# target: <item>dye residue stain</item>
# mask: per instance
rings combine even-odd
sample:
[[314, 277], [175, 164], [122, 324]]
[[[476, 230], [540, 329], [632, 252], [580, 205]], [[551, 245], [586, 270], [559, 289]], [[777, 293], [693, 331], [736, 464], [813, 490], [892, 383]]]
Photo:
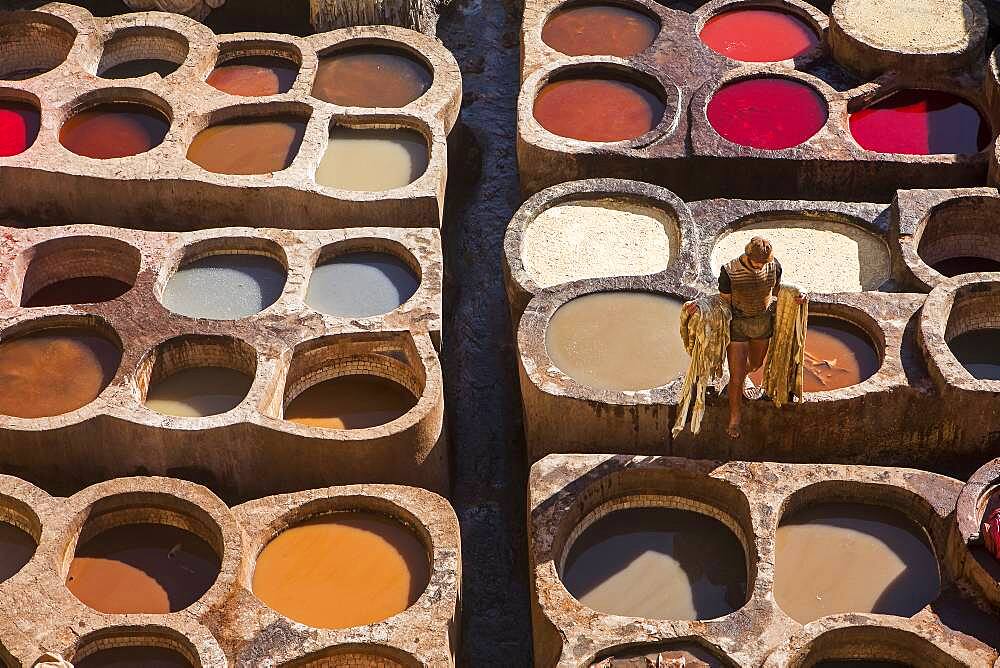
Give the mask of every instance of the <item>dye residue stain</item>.
[[31, 535], [19, 528], [4, 522], [0, 522], [0, 583], [12, 577], [25, 566], [34, 554], [37, 547], [36, 541]]
[[228, 60], [216, 66], [207, 79], [207, 83], [218, 90], [237, 96], [265, 96], [283, 93], [291, 89], [298, 74], [298, 68], [293, 62], [283, 58], [268, 56], [246, 56]]
[[622, 6], [606, 4], [595, 4], [567, 8], [556, 11], [543, 27], [542, 40], [554, 49], [570, 56], [587, 55], [606, 55], [626, 57], [640, 53], [652, 45], [660, 29], [659, 22], [648, 14]]
[[707, 116], [710, 123], [721, 136], [736, 144], [760, 149], [779, 150], [799, 145], [820, 131], [826, 123], [828, 111], [826, 102], [811, 86], [789, 79], [773, 77], [748, 79], [725, 85], [714, 94], [707, 107]]
[[311, 307], [323, 313], [345, 317], [367, 317], [389, 313], [405, 303], [417, 290], [420, 281], [408, 265], [396, 257], [383, 253], [366, 252], [348, 254], [318, 265], [314, 270], [310, 280], [306, 301]]
[[378, 622], [401, 612], [417, 601], [429, 581], [430, 564], [425, 547], [411, 531], [399, 522], [371, 513], [339, 512], [313, 519], [285, 530], [267, 545], [257, 559], [252, 584], [253, 593], [269, 607], [298, 622], [317, 628], [345, 628]]
[[24, 418], [35, 418], [59, 415], [78, 409], [92, 402], [110, 382], [116, 373], [122, 353], [117, 345], [89, 330], [74, 328], [53, 328], [0, 342], [0, 414]]
[[873, 505], [837, 503], [808, 507], [787, 517], [778, 528], [776, 537], [775, 596], [777, 603], [794, 619], [804, 624], [827, 615], [850, 612], [870, 612], [910, 617], [937, 596], [939, 587], [937, 560], [921, 528], [897, 511]]
[[44, 307], [60, 305], [100, 303], [116, 299], [130, 290], [132, 286], [127, 283], [108, 277], [92, 276], [66, 279], [48, 285], [31, 294], [29, 298], [22, 300], [22, 306], [29, 307]]
[[373, 427], [388, 423], [403, 416], [416, 405], [417, 399], [409, 390], [391, 380], [369, 375], [348, 375], [326, 380], [310, 387], [294, 398], [284, 410], [284, 419], [304, 426], [334, 429], [357, 429]]
[[277, 261], [267, 256], [248, 254], [223, 254], [204, 257], [181, 266], [170, 278], [166, 285], [161, 299], [164, 306], [173, 312], [190, 317], [223, 320], [243, 318], [256, 314], [277, 301], [283, 291], [286, 280], [286, 269]]
[[192, 664], [182, 655], [168, 648], [152, 646], [125, 646], [100, 650], [75, 661], [74, 666], [80, 668], [192, 668]]
[[666, 508], [636, 508], [612, 512], [590, 525], [571, 546], [562, 577], [569, 592], [588, 607], [606, 613], [657, 619], [711, 619], [725, 615], [742, 606], [746, 599], [746, 568], [743, 548], [736, 536], [718, 520], [695, 512]]
[[137, 59], [124, 62], [108, 68], [99, 74], [100, 78], [109, 79], [124, 79], [140, 77], [155, 74], [164, 78], [178, 69], [179, 64], [174, 62], [160, 59]]
[[110, 614], [144, 613], [163, 614], [182, 610], [198, 600], [215, 583], [220, 567], [219, 557], [209, 544], [194, 534], [172, 526], [157, 524], [127, 524], [103, 531], [78, 546], [67, 577], [67, 586], [80, 601], [97, 611]]
[[988, 123], [975, 107], [959, 96], [937, 91], [915, 90], [902, 90], [850, 115], [850, 129], [857, 143], [867, 150], [876, 152], [924, 155], [931, 154], [974, 154], [984, 149], [991, 141], [991, 131]]
[[662, 386], [680, 377], [687, 367], [689, 358], [678, 335], [681, 301], [673, 297], [641, 292], [605, 292], [578, 297], [566, 303], [555, 312], [546, 330], [546, 350], [556, 367], [581, 384], [598, 389], [617, 390], [643, 390]]
[[143, 153], [161, 144], [171, 124], [162, 113], [147, 106], [135, 103], [104, 103], [79, 112], [68, 119], [60, 130], [60, 142], [69, 150], [81, 156], [100, 159], [120, 158]]
[[25, 151], [34, 144], [40, 129], [40, 113], [34, 106], [25, 103], [2, 101], [0, 105], [0, 157], [7, 157], [19, 154]]
[[754, 9], [727, 10], [709, 19], [700, 33], [701, 40], [713, 50], [732, 59], [749, 62], [773, 62], [795, 58], [809, 52], [820, 41], [815, 31], [801, 19], [787, 12], [769, 9]]
[[548, 83], [542, 89], [534, 103], [533, 115], [541, 126], [550, 132], [559, 136], [591, 142], [609, 142], [630, 140], [652, 131], [662, 120], [665, 110], [663, 102], [649, 90], [632, 83], [614, 79], [592, 78], [575, 78]]
[[316, 180], [321, 185], [353, 191], [381, 191], [404, 187], [416, 181], [426, 170], [428, 163], [428, 147], [423, 135], [415, 131], [401, 130], [359, 129], [336, 127], [330, 135], [330, 142], [317, 169]]
[[283, 170], [290, 166], [298, 152], [307, 125], [302, 119], [290, 117], [265, 119], [244, 119], [216, 124], [199, 132], [192, 142], [187, 153], [187, 159], [210, 172], [235, 175], [247, 175], [266, 174]]
[[1000, 329], [981, 329], [966, 332], [955, 337], [948, 342], [949, 347], [956, 358], [975, 379], [982, 380], [1000, 380]]
[[402, 107], [419, 98], [431, 87], [433, 75], [426, 65], [401, 51], [370, 47], [335, 52], [320, 58], [312, 93], [316, 98], [345, 107], [374, 107], [393, 108]]
[[148, 390], [145, 405], [150, 409], [166, 415], [185, 417], [204, 417], [228, 412], [240, 404], [246, 396], [252, 383], [252, 378], [238, 371], [222, 367], [199, 367], [182, 370], [152, 385]]

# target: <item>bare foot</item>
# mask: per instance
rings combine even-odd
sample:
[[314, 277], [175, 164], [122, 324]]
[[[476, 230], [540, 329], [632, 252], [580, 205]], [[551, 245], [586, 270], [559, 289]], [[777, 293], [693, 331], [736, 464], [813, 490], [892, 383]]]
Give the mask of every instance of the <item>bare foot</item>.
[[734, 423], [736, 424], [731, 423], [727, 428], [726, 432], [729, 437], [734, 440], [739, 440], [741, 436], [740, 423]]

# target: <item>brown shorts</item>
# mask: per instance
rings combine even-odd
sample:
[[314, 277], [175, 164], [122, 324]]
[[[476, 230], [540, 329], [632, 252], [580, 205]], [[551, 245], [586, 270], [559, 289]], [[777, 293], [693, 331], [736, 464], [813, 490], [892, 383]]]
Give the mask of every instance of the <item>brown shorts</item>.
[[773, 302], [768, 310], [756, 316], [744, 316], [734, 313], [731, 323], [731, 342], [746, 342], [751, 340], [768, 339], [772, 337], [773, 333], [775, 313], [775, 305]]

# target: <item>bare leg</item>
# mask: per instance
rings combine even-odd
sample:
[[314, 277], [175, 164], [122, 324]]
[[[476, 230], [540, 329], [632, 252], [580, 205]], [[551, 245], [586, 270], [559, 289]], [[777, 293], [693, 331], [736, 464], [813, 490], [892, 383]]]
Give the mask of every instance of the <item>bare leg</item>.
[[746, 342], [731, 342], [727, 349], [727, 354], [730, 377], [728, 388], [728, 396], [730, 411], [729, 424], [727, 428], [727, 434], [732, 438], [737, 440], [740, 436], [741, 410], [744, 383], [747, 373], [750, 344]]
[[753, 373], [762, 367], [769, 348], [770, 339], [754, 339], [749, 342], [749, 364], [748, 373]]

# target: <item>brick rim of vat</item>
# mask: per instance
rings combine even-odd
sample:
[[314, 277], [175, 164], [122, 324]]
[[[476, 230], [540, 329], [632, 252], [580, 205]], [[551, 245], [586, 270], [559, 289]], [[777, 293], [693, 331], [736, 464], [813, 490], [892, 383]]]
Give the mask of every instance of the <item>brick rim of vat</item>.
[[[40, 558], [37, 547], [41, 540], [43, 531], [49, 522], [43, 520], [44, 510], [51, 498], [44, 490], [27, 481], [8, 475], [0, 474], [0, 510], [5, 516], [0, 522], [12, 525], [31, 535], [36, 543], [36, 549], [27, 563], [16, 573], [6, 580], [0, 582], [0, 591], [7, 587], [6, 583], [12, 581], [29, 568], [33, 569], [38, 567], [36, 563]], [[21, 516], [18, 522], [11, 522], [15, 518], [5, 517], [11, 510]], [[0, 634], [0, 648], [3, 648], [3, 634]]]
[[[48, 70], [30, 79], [38, 79], [63, 66], [77, 47], [79, 40], [80, 32], [71, 19], [64, 16], [62, 12], [53, 12], [26, 9], [10, 11], [0, 14], [0, 30], [12, 26], [31, 24], [42, 24], [60, 32], [68, 39], [68, 46], [59, 63]], [[0, 81], [11, 82], [19, 85], [22, 80], [8, 80], [0, 77]], [[78, 11], [74, 8], [69, 11], [71, 15], [79, 15]]]
[[[566, 153], [586, 153], [608, 149], [617, 150], [637, 150], [675, 134], [679, 127], [683, 113], [681, 90], [666, 75], [645, 64], [611, 56], [587, 56], [583, 57], [565, 57], [548, 68], [539, 69], [522, 83], [517, 103], [523, 112], [518, 123], [518, 133], [532, 137], [535, 143], [541, 147]], [[650, 131], [636, 137], [620, 141], [592, 142], [558, 135], [544, 128], [534, 115], [533, 110], [535, 102], [545, 86], [550, 83], [589, 77], [624, 82], [639, 86], [658, 98], [665, 108], [662, 117]]]
[[[315, 651], [289, 663], [283, 664], [281, 668], [327, 668], [327, 660], [341, 657], [346, 655], [352, 658], [360, 656], [362, 660], [393, 661], [392, 665], [382, 666], [376, 663], [376, 668], [428, 668], [428, 664], [422, 661], [412, 654], [391, 645], [376, 643], [342, 643], [332, 647]], [[353, 664], [344, 664], [344, 668], [353, 668]], [[360, 664], [358, 668], [363, 668], [368, 664]]]
[[507, 227], [504, 239], [504, 271], [517, 288], [518, 310], [522, 311], [533, 296], [556, 287], [542, 288], [524, 267], [522, 254], [525, 235], [537, 217], [549, 209], [579, 201], [610, 199], [628, 201], [661, 210], [674, 218], [680, 242], [667, 267], [654, 275], [683, 272], [687, 276], [696, 268], [699, 260], [696, 252], [700, 231], [687, 204], [668, 189], [637, 181], [614, 179], [591, 179], [568, 182], [547, 188], [534, 195], [522, 204]]
[[[184, 56], [178, 61], [173, 58], [162, 58], [176, 64], [177, 69], [165, 76], [173, 76], [182, 66], [192, 67], [199, 53], [192, 51], [188, 38], [184, 35], [171, 28], [156, 25], [155, 20], [141, 23], [133, 20], [125, 25], [120, 25], [102, 36], [100, 56], [89, 73], [103, 79], [102, 72], [122, 64], [135, 60], [135, 58], [126, 57], [119, 59], [115, 58], [113, 63], [106, 65], [105, 58], [108, 54], [108, 47], [121, 40], [135, 41], [162, 38], [178, 43], [183, 43]], [[140, 79], [144, 77], [128, 77], [124, 79]], [[157, 76], [148, 74], [146, 76]]]
[[102, 650], [123, 646], [153, 646], [173, 649], [190, 662], [193, 668], [222, 668], [228, 665], [224, 654], [217, 641], [206, 628], [196, 624], [174, 622], [170, 625], [150, 624], [121, 624], [107, 621], [102, 627], [90, 630], [64, 649], [60, 654], [72, 661], [77, 661]]
[[[304, 61], [304, 55], [300, 46], [294, 43], [273, 39], [236, 40], [230, 41], [225, 41], [225, 35], [220, 35], [217, 47], [217, 57], [210, 74], [218, 67], [226, 64], [233, 60], [253, 56], [268, 56], [284, 60], [294, 65], [298, 71], [292, 87], [297, 84]], [[232, 97], [268, 97], [266, 96], [243, 96], [236, 95]]]
[[682, 644], [695, 645], [710, 655], [718, 662], [719, 668], [740, 668], [726, 652], [716, 644], [699, 635], [689, 635], [670, 639], [607, 645], [598, 649], [585, 657], [577, 668], [594, 668], [598, 655], [605, 655], [605, 659], [612, 654], [620, 652], [642, 650], [648, 647], [655, 652], [663, 652], [678, 651], [679, 648], [670, 647], [675, 644]]
[[[716, 646], [739, 665], [759, 665], [782, 637], [822, 625], [834, 617], [822, 618], [806, 628], [782, 614], [773, 599], [774, 533], [779, 523], [779, 513], [767, 510], [816, 483], [889, 488], [898, 497], [919, 496], [925, 517], [918, 522], [928, 530], [933, 546], [948, 546], [953, 531], [951, 515], [962, 484], [958, 480], [916, 470], [848, 465], [760, 463], [735, 461], [724, 463], [675, 457], [589, 454], [567, 455], [551, 454], [533, 464], [529, 478], [529, 556], [532, 573], [533, 613], [548, 623], [535, 625], [535, 648], [539, 651], [543, 633], [550, 634], [545, 642], [554, 641], [562, 658], [552, 663], [561, 667], [577, 666], [597, 649], [625, 644], [677, 640], [693, 635]], [[630, 619], [609, 615], [578, 616], [561, 602], [561, 584], [556, 581], [553, 545], [569, 511], [579, 503], [581, 489], [612, 489], [612, 477], [629, 471], [641, 480], [664, 479], [681, 471], [708, 476], [729, 483], [749, 499], [754, 544], [761, 556], [758, 566], [758, 579], [747, 607], [756, 613], [743, 624], [720, 624], [718, 620], [698, 623], [661, 622], [646, 619], [641, 625], [624, 623]], [[957, 647], [963, 657], [972, 657], [968, 665], [980, 665], [987, 654], [991, 663], [996, 657], [996, 651], [969, 637], [955, 635], [964, 641]], [[947, 630], [922, 613], [910, 619], [891, 617], [893, 623], [908, 628]], [[942, 588], [960, 579], [948, 552], [937, 551], [945, 562], [942, 571]], [[879, 623], [883, 616], [860, 613], [845, 615], [853, 623]]]

